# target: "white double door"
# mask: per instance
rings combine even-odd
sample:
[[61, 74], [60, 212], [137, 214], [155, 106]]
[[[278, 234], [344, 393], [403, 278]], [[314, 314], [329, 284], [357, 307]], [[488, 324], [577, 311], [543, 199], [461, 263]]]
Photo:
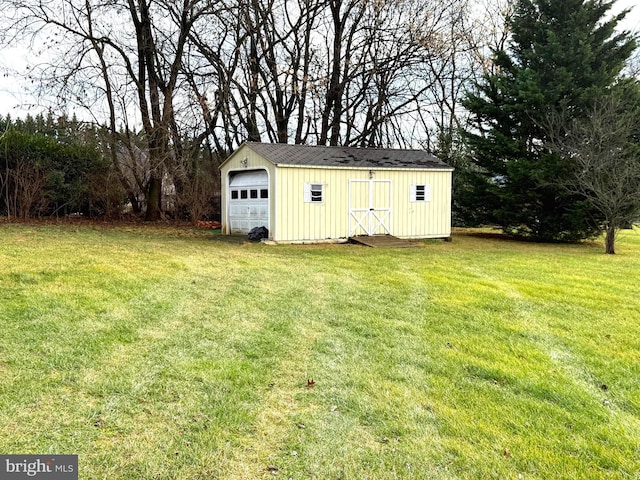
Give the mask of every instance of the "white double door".
[[367, 180], [351, 179], [349, 183], [349, 236], [366, 235], [377, 235], [392, 234], [392, 229], [391, 180], [377, 180], [373, 179]]

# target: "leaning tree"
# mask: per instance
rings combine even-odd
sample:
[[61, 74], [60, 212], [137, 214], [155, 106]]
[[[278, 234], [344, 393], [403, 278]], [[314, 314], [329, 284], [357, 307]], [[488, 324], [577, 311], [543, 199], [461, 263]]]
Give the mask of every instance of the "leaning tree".
[[514, 12], [508, 21], [512, 34], [506, 48], [495, 51], [495, 69], [487, 72], [465, 99], [464, 105], [470, 112], [473, 121], [466, 130], [465, 136], [474, 168], [466, 183], [467, 190], [462, 197], [473, 222], [499, 225], [507, 233], [549, 241], [571, 241], [599, 234], [601, 215], [584, 194], [564, 188], [567, 179], [572, 177], [576, 166], [573, 160], [550, 150], [547, 144], [548, 136], [542, 125], [554, 112], [567, 111], [574, 118], [586, 117], [598, 97], [618, 80], [627, 60], [635, 49], [636, 41], [630, 33], [616, 31], [618, 23], [627, 12], [609, 17], [614, 2], [597, 0], [517, 0]]
[[596, 100], [593, 107], [584, 118], [572, 118], [566, 110], [549, 118], [546, 124], [549, 148], [575, 164], [573, 174], [566, 178], [563, 187], [570, 193], [581, 195], [587, 199], [602, 219], [602, 228], [605, 232], [605, 250], [607, 254], [615, 254], [615, 239], [619, 230], [640, 222], [640, 84], [629, 80]]

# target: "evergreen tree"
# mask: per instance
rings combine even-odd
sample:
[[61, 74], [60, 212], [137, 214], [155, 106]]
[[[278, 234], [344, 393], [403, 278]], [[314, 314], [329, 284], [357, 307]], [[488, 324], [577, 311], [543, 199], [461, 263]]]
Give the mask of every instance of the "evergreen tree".
[[473, 212], [473, 221], [498, 225], [508, 233], [549, 241], [572, 241], [600, 233], [600, 218], [586, 198], [569, 192], [562, 187], [563, 180], [572, 174], [573, 164], [546, 148], [545, 121], [554, 111], [570, 111], [575, 118], [586, 115], [596, 98], [614, 86], [636, 45], [635, 38], [627, 32], [616, 32], [616, 26], [627, 12], [608, 18], [613, 2], [598, 0], [517, 0], [514, 14], [508, 21], [512, 34], [508, 49], [495, 52], [495, 73], [487, 74], [465, 100], [464, 105], [471, 113], [475, 123], [464, 134], [475, 167], [464, 183], [469, 190], [460, 195], [466, 211]]
[[25, 121], [17, 119], [14, 123], [8, 116], [4, 120], [0, 115], [0, 215], [19, 216], [62, 214], [80, 212], [87, 214], [91, 212], [91, 201], [95, 196], [91, 189], [91, 179], [106, 176], [109, 164], [101, 154], [94, 129], [90, 126], [82, 128], [79, 122], [68, 122], [63, 115], [55, 121], [51, 111], [46, 118], [40, 114], [35, 117], [27, 116]]

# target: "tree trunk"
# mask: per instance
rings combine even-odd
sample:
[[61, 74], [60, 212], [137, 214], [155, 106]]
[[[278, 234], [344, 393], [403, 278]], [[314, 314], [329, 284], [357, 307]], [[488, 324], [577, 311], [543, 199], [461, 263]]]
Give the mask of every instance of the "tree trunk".
[[606, 254], [615, 254], [614, 246], [615, 242], [616, 230], [614, 226], [609, 225], [606, 231], [605, 244]]
[[149, 182], [147, 198], [147, 207], [145, 217], [145, 221], [156, 221], [161, 219], [161, 199], [162, 179], [153, 175]]
[[130, 203], [131, 203], [132, 211], [136, 216], [140, 215], [142, 211], [140, 203], [137, 198], [133, 191], [127, 191], [127, 197]]
[[[328, 139], [331, 146], [337, 146], [339, 135], [339, 130], [342, 111], [342, 99], [343, 87], [341, 83], [343, 35], [347, 16], [341, 14], [342, 0], [336, 0], [330, 3], [334, 32], [330, 79], [325, 99], [325, 105], [322, 113], [321, 132], [318, 143], [320, 145], [326, 145]], [[350, 9], [346, 9], [348, 14]]]
[[260, 68], [259, 64], [260, 60], [258, 54], [258, 49], [255, 37], [260, 34], [252, 29], [251, 33], [249, 66], [250, 74], [250, 81], [248, 97], [249, 103], [246, 121], [247, 135], [247, 140], [253, 142], [259, 142], [261, 141], [257, 118], [257, 103], [259, 87]]

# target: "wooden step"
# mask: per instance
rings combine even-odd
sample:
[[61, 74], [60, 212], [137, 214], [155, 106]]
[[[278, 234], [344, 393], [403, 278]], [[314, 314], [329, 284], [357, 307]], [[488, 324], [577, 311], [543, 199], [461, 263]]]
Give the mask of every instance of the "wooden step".
[[350, 241], [367, 246], [372, 247], [402, 248], [417, 247], [420, 245], [416, 242], [408, 239], [403, 239], [390, 235], [374, 235], [372, 236], [358, 236], [350, 237]]

